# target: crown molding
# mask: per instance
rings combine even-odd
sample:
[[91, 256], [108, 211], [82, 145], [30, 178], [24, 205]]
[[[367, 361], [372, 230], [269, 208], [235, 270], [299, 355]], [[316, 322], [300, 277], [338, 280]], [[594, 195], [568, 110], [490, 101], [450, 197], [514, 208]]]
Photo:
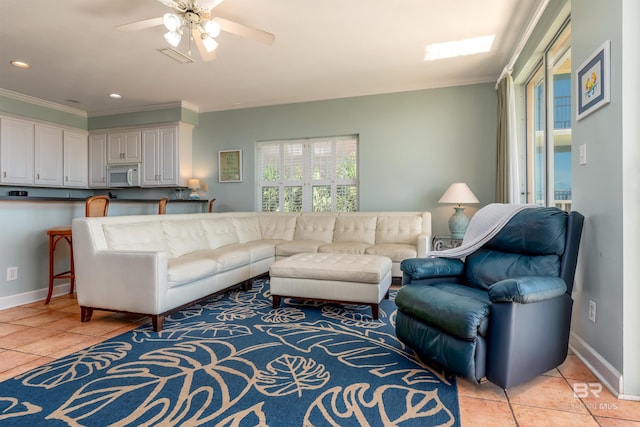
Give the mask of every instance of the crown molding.
[[195, 112], [195, 113], [199, 113], [199, 108], [197, 105], [184, 101], [176, 101], [171, 103], [159, 104], [155, 104], [144, 106], [134, 107], [126, 109], [121, 108], [112, 110], [106, 110], [89, 114], [89, 117], [100, 117], [113, 115], [128, 114], [140, 112], [153, 111], [175, 108], [185, 108]]
[[0, 88], [0, 96], [20, 101], [50, 109], [75, 115], [84, 118], [89, 117], [86, 111], [70, 107], [52, 102], [33, 97], [8, 90]]

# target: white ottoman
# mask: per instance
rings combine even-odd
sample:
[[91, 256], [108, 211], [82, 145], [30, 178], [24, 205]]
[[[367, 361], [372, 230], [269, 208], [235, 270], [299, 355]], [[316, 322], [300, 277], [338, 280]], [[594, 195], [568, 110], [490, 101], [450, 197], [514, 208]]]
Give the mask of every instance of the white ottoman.
[[378, 306], [382, 299], [388, 297], [388, 290], [391, 284], [391, 260], [384, 256], [357, 254], [301, 253], [274, 262], [270, 267], [270, 286], [274, 309], [279, 307], [281, 299], [286, 297], [333, 302], [363, 304], [371, 305], [373, 319], [378, 319]]

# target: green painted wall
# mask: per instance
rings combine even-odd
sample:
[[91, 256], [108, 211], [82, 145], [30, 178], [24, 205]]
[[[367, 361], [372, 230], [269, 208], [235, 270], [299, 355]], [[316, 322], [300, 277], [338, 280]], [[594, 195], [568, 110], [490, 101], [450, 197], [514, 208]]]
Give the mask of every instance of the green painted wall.
[[[254, 210], [257, 206], [254, 174], [255, 146], [257, 141], [353, 134], [359, 134], [360, 209], [365, 211], [378, 210], [431, 210], [434, 215], [434, 231], [447, 232], [446, 221], [453, 211], [451, 207], [438, 205], [437, 201], [452, 182], [466, 181], [483, 204], [494, 201], [496, 124], [496, 95], [493, 83], [482, 84], [390, 94], [200, 114], [200, 124], [194, 131], [194, 175], [209, 183], [207, 198], [216, 197], [216, 209], [222, 211]], [[218, 184], [217, 151], [221, 149], [243, 149], [244, 182]]]
[[46, 121], [62, 125], [86, 130], [88, 127], [88, 120], [87, 116], [58, 110], [34, 104], [24, 101], [0, 95], [0, 112], [4, 112], [34, 119]]

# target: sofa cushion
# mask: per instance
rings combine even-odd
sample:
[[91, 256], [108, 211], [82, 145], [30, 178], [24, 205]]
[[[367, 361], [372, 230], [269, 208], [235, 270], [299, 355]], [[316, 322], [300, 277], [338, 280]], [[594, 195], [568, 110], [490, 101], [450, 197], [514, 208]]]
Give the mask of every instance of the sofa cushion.
[[261, 260], [275, 257], [275, 249], [274, 245], [268, 242], [262, 241], [254, 241], [245, 243], [238, 245], [245, 250], [249, 252], [251, 263], [256, 262]]
[[158, 222], [151, 222], [130, 223], [114, 224], [104, 224], [102, 228], [109, 249], [118, 250], [162, 251], [163, 252], [168, 252], [168, 247], [163, 230], [162, 225]]
[[378, 244], [369, 247], [365, 250], [365, 254], [385, 256], [389, 258], [394, 262], [400, 262], [405, 259], [417, 257], [417, 251], [415, 245], [407, 244], [392, 244], [388, 243], [386, 244]]
[[251, 252], [242, 244], [237, 244], [235, 245], [229, 245], [212, 250], [206, 251], [206, 255], [218, 262], [218, 272], [222, 272], [245, 266], [249, 264], [251, 260]]
[[294, 236], [298, 214], [263, 214], [258, 216], [259, 222], [260, 223], [261, 237], [264, 241], [265, 239], [274, 240], [292, 240]]
[[262, 238], [261, 233], [260, 224], [257, 216], [244, 216], [242, 217], [235, 217], [232, 219], [235, 227], [238, 238], [239, 243], [243, 243], [256, 240], [260, 240]]
[[215, 249], [219, 247], [237, 243], [239, 242], [235, 227], [232, 218], [213, 218], [211, 219], [205, 219], [201, 221], [206, 234], [210, 249]]
[[334, 234], [334, 227], [336, 218], [335, 215], [315, 214], [303, 214], [297, 218], [296, 229], [294, 235], [294, 240], [301, 240], [320, 241], [328, 243], [332, 242]]
[[171, 257], [178, 257], [188, 253], [209, 249], [209, 243], [201, 221], [185, 220], [173, 220], [171, 221], [162, 221], [162, 225], [169, 249]]
[[375, 243], [378, 244], [395, 243], [415, 245], [417, 240], [418, 235], [422, 232], [422, 217], [418, 215], [395, 216], [389, 215], [390, 216], [380, 215], [377, 220]]
[[281, 242], [276, 244], [275, 250], [276, 256], [281, 257], [286, 257], [300, 253], [314, 253], [318, 252], [319, 247], [328, 243], [323, 241], [305, 240], [292, 240]]
[[218, 263], [210, 257], [206, 251], [193, 252], [176, 258], [170, 258], [168, 261], [168, 286], [171, 287], [179, 286], [217, 273], [218, 269]]
[[333, 243], [344, 242], [362, 242], [371, 245], [375, 244], [375, 238], [377, 218], [376, 216], [366, 216], [358, 215], [356, 216], [338, 216], [335, 221], [335, 225], [334, 229], [333, 238]]
[[371, 245], [367, 243], [357, 242], [340, 242], [334, 243], [325, 244], [319, 247], [318, 250], [319, 253], [330, 253], [353, 254], [365, 254], [366, 249], [370, 247]]

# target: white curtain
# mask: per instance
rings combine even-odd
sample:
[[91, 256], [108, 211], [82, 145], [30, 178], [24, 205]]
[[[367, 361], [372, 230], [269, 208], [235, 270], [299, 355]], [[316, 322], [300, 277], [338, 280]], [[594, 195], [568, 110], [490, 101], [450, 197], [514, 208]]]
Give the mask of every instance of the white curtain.
[[497, 138], [497, 162], [496, 185], [496, 201], [502, 203], [521, 203], [519, 175], [518, 148], [516, 121], [515, 93], [513, 80], [510, 73], [505, 73], [501, 81], [499, 81], [497, 87], [498, 105]]

